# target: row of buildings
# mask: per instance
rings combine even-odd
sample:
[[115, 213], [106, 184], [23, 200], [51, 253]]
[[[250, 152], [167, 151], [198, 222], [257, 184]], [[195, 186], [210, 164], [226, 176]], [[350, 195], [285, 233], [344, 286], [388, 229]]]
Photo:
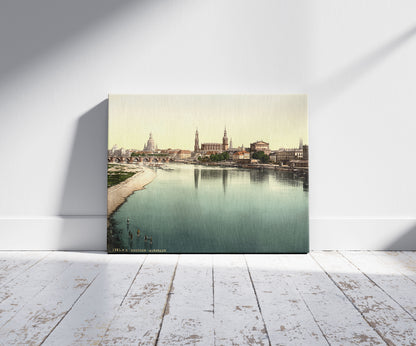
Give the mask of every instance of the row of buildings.
[[168, 155], [174, 158], [183, 160], [188, 159], [192, 159], [196, 160], [200, 157], [208, 156], [214, 154], [228, 152], [230, 157], [234, 161], [247, 161], [252, 159], [253, 152], [262, 152], [269, 156], [271, 162], [287, 165], [294, 161], [300, 166], [307, 166], [307, 162], [309, 157], [308, 150], [308, 145], [303, 145], [302, 139], [300, 139], [298, 148], [281, 148], [277, 150], [271, 150], [268, 142], [261, 140], [251, 143], [249, 147], [244, 147], [244, 145], [234, 148], [232, 144], [232, 138], [229, 143], [226, 127], [221, 143], [200, 143], [198, 129], [195, 133], [194, 146], [194, 151], [177, 149], [171, 149], [159, 150], [151, 132], [148, 141], [145, 143], [142, 151], [132, 150], [128, 150], [115, 146], [108, 151], [108, 156], [114, 156], [129, 157], [133, 153], [137, 153], [145, 155]]
[[203, 143], [199, 147], [199, 133], [196, 129], [194, 151], [195, 156], [207, 155], [215, 153], [221, 153], [225, 151], [230, 153], [234, 161], [249, 160], [254, 152], [263, 152], [270, 157], [270, 161], [273, 162], [286, 164], [294, 160], [308, 160], [308, 145], [303, 145], [303, 140], [300, 139], [298, 148], [283, 148], [273, 151], [269, 148], [269, 143], [262, 140], [251, 143], [249, 148], [245, 148], [243, 145], [237, 148], [233, 148], [232, 144], [232, 140], [230, 140], [230, 145], [228, 145], [228, 140], [227, 131], [225, 128], [222, 143]]
[[118, 148], [117, 144], [112, 147], [113, 148], [108, 150], [108, 157], [114, 156], [115, 157], [130, 157], [132, 153], [135, 150], [126, 149], [122, 148]]
[[196, 129], [195, 138], [194, 153], [205, 153], [209, 152], [216, 153], [221, 153], [229, 150], [228, 138], [226, 128], [224, 130], [224, 135], [222, 139], [222, 143], [202, 143], [200, 148], [199, 143], [199, 133]]

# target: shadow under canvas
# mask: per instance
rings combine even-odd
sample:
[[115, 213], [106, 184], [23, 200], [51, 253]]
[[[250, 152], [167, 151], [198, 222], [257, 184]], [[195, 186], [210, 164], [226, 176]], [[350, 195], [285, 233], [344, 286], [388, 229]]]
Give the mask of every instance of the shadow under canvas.
[[57, 248], [75, 250], [79, 249], [102, 250], [106, 249], [106, 224], [107, 178], [106, 174], [107, 168], [108, 101], [108, 100], [106, 98], [80, 117], [77, 127], [63, 190], [59, 211], [59, 215], [63, 220]]

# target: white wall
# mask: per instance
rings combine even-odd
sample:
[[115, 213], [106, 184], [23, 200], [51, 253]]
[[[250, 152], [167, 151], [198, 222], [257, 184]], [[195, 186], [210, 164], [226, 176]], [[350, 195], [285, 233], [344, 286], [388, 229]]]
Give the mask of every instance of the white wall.
[[106, 233], [106, 174], [107, 93], [308, 93], [310, 124], [310, 236], [312, 249], [416, 249], [416, 186], [415, 182], [416, 76], [416, 3], [412, 0], [330, 0], [326, 1], [298, 0], [123, 1], [103, 0], [1, 0], [0, 23], [0, 155], [1, 159], [0, 200], [0, 249], [104, 249]]

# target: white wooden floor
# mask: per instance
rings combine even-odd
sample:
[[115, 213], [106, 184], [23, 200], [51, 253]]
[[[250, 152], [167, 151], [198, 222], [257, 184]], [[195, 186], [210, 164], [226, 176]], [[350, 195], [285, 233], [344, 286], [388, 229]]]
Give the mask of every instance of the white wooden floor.
[[314, 252], [308, 255], [111, 255], [101, 253], [59, 252], [0, 252], [0, 345], [32, 344], [56, 345], [139, 344], [182, 345], [186, 344], [217, 345], [310, 345], [387, 344], [405, 345], [416, 344], [416, 252]]

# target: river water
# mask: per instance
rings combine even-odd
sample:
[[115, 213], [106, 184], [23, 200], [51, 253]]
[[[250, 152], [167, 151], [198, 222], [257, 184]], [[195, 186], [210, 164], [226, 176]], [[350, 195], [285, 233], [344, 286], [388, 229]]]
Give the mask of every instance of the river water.
[[304, 179], [291, 173], [266, 170], [212, 167], [180, 164], [169, 164], [170, 170], [157, 169], [157, 177], [143, 190], [134, 192], [127, 200], [113, 215], [111, 219], [112, 235], [110, 235], [113, 248], [124, 249], [129, 252], [208, 253], [304, 253], [308, 251], [308, 192]]

